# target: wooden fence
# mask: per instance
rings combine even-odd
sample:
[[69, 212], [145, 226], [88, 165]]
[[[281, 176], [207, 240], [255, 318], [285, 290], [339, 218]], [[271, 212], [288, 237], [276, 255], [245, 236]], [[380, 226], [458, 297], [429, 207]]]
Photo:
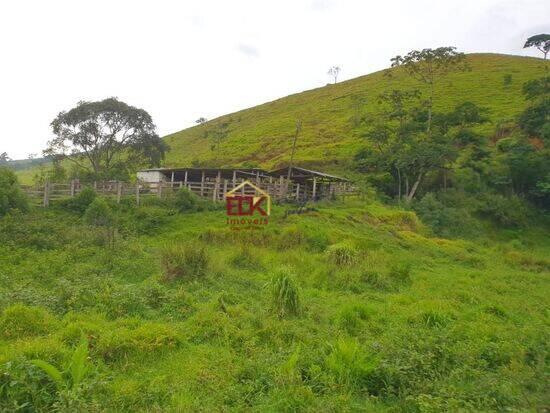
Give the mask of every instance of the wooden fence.
[[[198, 196], [217, 202], [224, 201], [226, 193], [232, 190], [245, 181], [244, 179], [229, 180], [225, 179], [212, 179], [199, 182], [167, 182], [151, 183], [141, 182], [131, 183], [119, 181], [95, 182], [90, 185], [100, 195], [114, 198], [119, 203], [123, 197], [133, 197], [139, 206], [143, 197], [155, 196], [161, 198], [165, 198], [176, 192], [181, 188], [185, 187]], [[302, 201], [351, 196], [357, 194], [356, 188], [346, 182], [342, 182], [326, 184], [322, 183], [310, 185], [297, 183], [283, 179], [277, 180], [259, 180], [252, 183], [266, 192], [276, 201]], [[45, 207], [49, 206], [51, 201], [72, 197], [80, 193], [85, 186], [76, 180], [69, 183], [53, 183], [47, 182], [42, 185], [22, 186], [23, 191], [31, 198], [41, 203]], [[244, 195], [257, 195], [253, 187], [245, 186], [237, 191]]]

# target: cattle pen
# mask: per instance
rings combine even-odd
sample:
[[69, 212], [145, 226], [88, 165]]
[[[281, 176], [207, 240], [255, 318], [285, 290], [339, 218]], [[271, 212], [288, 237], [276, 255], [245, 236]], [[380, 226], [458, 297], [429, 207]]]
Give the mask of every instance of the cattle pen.
[[[224, 201], [226, 194], [245, 182], [251, 183], [256, 187], [268, 193], [274, 201], [302, 202], [341, 198], [357, 194], [357, 189], [348, 179], [298, 167], [287, 167], [272, 171], [268, 171], [258, 168], [158, 168], [139, 171], [135, 182], [112, 181], [93, 182], [85, 184], [75, 179], [65, 183], [54, 183], [46, 181], [42, 184], [21, 187], [30, 198], [37, 200], [46, 208], [52, 200], [76, 196], [87, 185], [100, 195], [114, 198], [119, 203], [123, 197], [134, 197], [138, 206], [143, 197], [154, 196], [161, 198], [169, 196], [184, 187], [199, 197], [218, 202]], [[253, 187], [242, 186], [239, 190], [245, 195], [255, 195]]]

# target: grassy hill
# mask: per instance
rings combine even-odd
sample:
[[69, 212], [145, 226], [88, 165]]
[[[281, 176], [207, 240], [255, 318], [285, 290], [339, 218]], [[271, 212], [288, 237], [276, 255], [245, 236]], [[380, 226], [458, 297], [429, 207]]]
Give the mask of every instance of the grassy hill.
[[[391, 69], [392, 77], [388, 78], [382, 71], [335, 84], [292, 95], [264, 104], [220, 117], [203, 124], [166, 136], [166, 140], [171, 147], [166, 159], [166, 166], [189, 166], [193, 161], [208, 164], [237, 165], [247, 162], [266, 167], [274, 167], [288, 162], [296, 119], [301, 120], [303, 125], [295, 158], [303, 165], [319, 165], [331, 170], [343, 170], [346, 163], [362, 144], [361, 127], [357, 125], [357, 118], [366, 114], [375, 114], [379, 111], [377, 96], [385, 90], [418, 88], [422, 89], [418, 83], [410, 78], [400, 69]], [[488, 115], [492, 122], [481, 127], [483, 132], [492, 133], [497, 122], [514, 118], [525, 106], [525, 101], [521, 93], [522, 84], [526, 81], [540, 76], [543, 72], [542, 59], [494, 54], [471, 54], [466, 57], [472, 70], [468, 72], [450, 74], [437, 86], [435, 111], [450, 110], [458, 103], [469, 101], [488, 109]], [[227, 123], [228, 137], [221, 144], [220, 155], [211, 149], [213, 132], [223, 123]], [[504, 77], [511, 74], [511, 84], [505, 84]]]

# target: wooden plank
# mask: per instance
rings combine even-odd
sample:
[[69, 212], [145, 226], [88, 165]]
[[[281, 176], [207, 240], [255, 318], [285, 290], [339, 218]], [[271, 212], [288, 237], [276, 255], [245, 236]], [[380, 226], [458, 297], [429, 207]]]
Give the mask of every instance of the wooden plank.
[[313, 183], [312, 194], [313, 201], [317, 200], [316, 199], [317, 183], [317, 179], [314, 175], [313, 179]]

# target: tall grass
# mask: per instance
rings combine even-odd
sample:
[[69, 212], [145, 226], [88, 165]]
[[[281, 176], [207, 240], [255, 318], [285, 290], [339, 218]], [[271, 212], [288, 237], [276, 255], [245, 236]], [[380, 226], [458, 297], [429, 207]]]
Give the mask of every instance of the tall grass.
[[287, 268], [284, 268], [277, 271], [272, 278], [270, 284], [273, 308], [278, 317], [283, 318], [287, 316], [297, 316], [301, 314], [302, 308], [299, 289], [294, 278], [294, 274]]
[[348, 266], [354, 264], [357, 260], [358, 256], [358, 252], [356, 248], [350, 243], [345, 241], [340, 243], [331, 245], [327, 249], [326, 253], [330, 261], [337, 265], [342, 266]]
[[178, 279], [205, 276], [209, 262], [209, 257], [204, 247], [196, 245], [173, 245], [164, 247], [160, 251], [160, 261], [165, 280], [171, 281]]

